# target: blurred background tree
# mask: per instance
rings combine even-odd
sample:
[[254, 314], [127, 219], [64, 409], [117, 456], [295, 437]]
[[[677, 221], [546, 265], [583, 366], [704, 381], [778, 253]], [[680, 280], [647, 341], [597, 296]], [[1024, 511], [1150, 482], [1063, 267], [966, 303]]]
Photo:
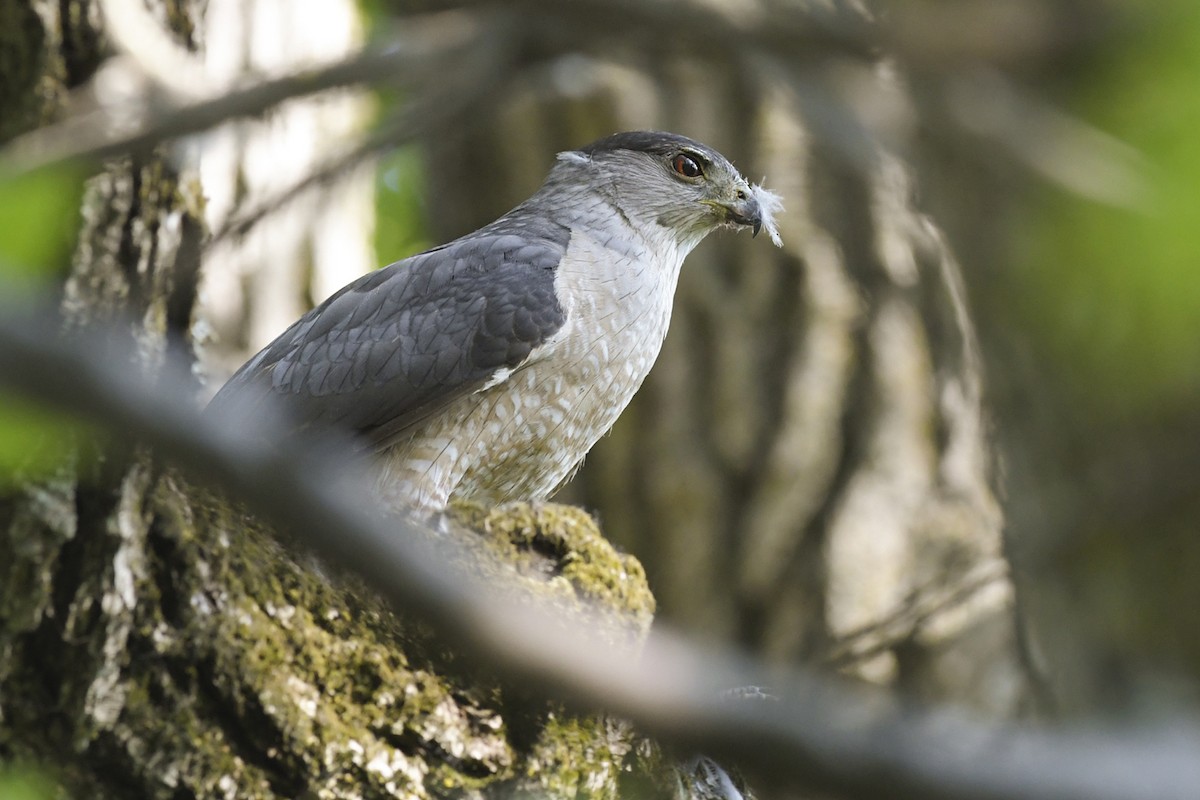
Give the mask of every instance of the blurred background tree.
[[1200, 546], [1200, 437], [1200, 270], [1200, 232], [1193, 223], [1200, 153], [1194, 134], [1200, 107], [1187, 88], [1200, 67], [1200, 8], [1174, 1], [1134, 8], [1111, 3], [1074, 10], [1068, 32], [1088, 31], [1083, 40], [1050, 55], [1038, 72], [1024, 79], [1034, 98], [1016, 101], [990, 134], [1010, 129], [1025, 162], [1052, 181], [998, 175], [1012, 160], [988, 148], [999, 166], [981, 167], [994, 177], [967, 201], [991, 206], [994, 219], [969, 222], [944, 196], [930, 204], [965, 260], [977, 267], [969, 284], [989, 363], [989, 379], [1006, 466], [1007, 547], [1046, 700], [1061, 710], [1128, 712], [1187, 700], [1192, 705], [1200, 673], [1200, 639], [1189, 609], [1196, 607]]
[[642, 127], [678, 130], [711, 143], [787, 199], [781, 225], [791, 233], [778, 254], [726, 236], [694, 253], [681, 280], [671, 332], [657, 367], [610, 437], [599, 443], [564, 497], [596, 510], [607, 534], [644, 561], [664, 617], [703, 635], [728, 638], [777, 659], [822, 663], [877, 682], [1012, 713], [1023, 699], [990, 465], [992, 443], [981, 402], [982, 375], [957, 265], [934, 227], [920, 214], [905, 157], [920, 129], [902, 61], [877, 55], [871, 14], [856, 4], [771, 3], [745, 10], [746, 40], [727, 32], [728, 6], [683, 11], [670, 4], [585, 3], [567, 7], [529, 3], [540, 59], [521, 71], [457, 129], [426, 143], [426, 182], [433, 238], [440, 241], [473, 229], [520, 201], [540, 180], [547, 156], [615, 130]]

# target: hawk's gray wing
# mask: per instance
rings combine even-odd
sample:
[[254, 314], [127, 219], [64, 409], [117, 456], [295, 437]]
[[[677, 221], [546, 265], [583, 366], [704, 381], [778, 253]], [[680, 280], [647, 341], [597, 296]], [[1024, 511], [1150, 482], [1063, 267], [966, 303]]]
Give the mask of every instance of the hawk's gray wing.
[[552, 231], [519, 219], [502, 218], [495, 223], [451, 243], [390, 265], [349, 284], [303, 317], [237, 371], [213, 399], [210, 410], [231, 402], [250, 406], [273, 394], [288, 403], [298, 427], [340, 428], [364, 437], [374, 447], [384, 447], [459, 396], [478, 390], [501, 371], [518, 367], [565, 322], [565, 312], [554, 291], [555, 271], [565, 252], [569, 231], [556, 225]]

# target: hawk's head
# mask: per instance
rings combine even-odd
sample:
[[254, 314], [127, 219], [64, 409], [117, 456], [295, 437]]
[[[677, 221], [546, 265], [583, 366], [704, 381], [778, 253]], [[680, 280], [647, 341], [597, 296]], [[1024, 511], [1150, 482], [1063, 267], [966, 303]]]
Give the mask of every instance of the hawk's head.
[[614, 134], [579, 149], [559, 154], [560, 168], [583, 174], [590, 187], [605, 194], [611, 203], [637, 224], [654, 224], [670, 230], [679, 244], [689, 249], [717, 227], [751, 228], [755, 234], [764, 226], [775, 244], [780, 245], [773, 214], [781, 208], [780, 198], [762, 187], [752, 184], [720, 153], [704, 144], [677, 134], [652, 131], [635, 131]]

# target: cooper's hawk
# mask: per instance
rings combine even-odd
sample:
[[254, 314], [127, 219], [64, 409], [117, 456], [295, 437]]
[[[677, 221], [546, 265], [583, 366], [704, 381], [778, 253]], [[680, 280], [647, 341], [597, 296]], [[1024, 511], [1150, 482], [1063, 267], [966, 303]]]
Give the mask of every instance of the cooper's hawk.
[[426, 510], [441, 509], [452, 499], [492, 502], [546, 498], [573, 473], [593, 444], [610, 428], [648, 374], [666, 334], [679, 271], [685, 256], [709, 233], [720, 226], [764, 227], [779, 245], [772, 215], [780, 205], [777, 196], [749, 182], [717, 151], [681, 135], [627, 131], [562, 154], [535, 195], [489, 225], [449, 243], [398, 262], [354, 281], [304, 316], [238, 370], [216, 396], [209, 409], [232, 403], [251, 408], [270, 395], [285, 401], [299, 429], [343, 428], [378, 455], [380, 492], [390, 501]]

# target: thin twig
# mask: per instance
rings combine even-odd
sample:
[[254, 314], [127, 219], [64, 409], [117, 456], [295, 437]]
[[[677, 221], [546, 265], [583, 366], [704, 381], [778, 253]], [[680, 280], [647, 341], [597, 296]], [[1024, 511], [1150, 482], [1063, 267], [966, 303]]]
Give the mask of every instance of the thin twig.
[[952, 581], [933, 581], [913, 592], [907, 600], [887, 616], [841, 635], [832, 644], [822, 659], [824, 663], [837, 667], [866, 660], [880, 653], [892, 650], [902, 642], [911, 638], [919, 628], [946, 610], [959, 607], [979, 592], [1002, 583], [1008, 578], [1007, 564], [997, 559]]

